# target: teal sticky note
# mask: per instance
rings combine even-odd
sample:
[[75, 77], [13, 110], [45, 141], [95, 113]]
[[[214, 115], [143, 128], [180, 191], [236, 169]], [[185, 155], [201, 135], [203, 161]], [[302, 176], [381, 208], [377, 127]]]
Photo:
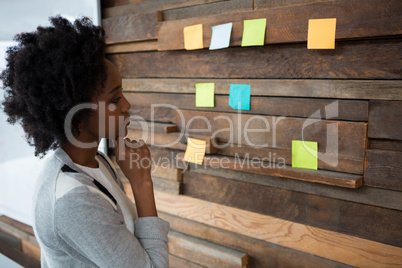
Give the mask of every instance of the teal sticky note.
[[196, 83], [195, 85], [196, 89], [195, 100], [195, 106], [198, 107], [214, 107], [214, 83]]
[[250, 110], [250, 90], [251, 86], [249, 85], [235, 84], [231, 84], [230, 86], [229, 99], [229, 105], [234, 109], [246, 110]]
[[244, 19], [243, 33], [241, 46], [263, 46], [264, 44], [265, 39], [266, 23], [266, 18], [261, 19], [245, 20]]
[[292, 140], [292, 167], [311, 169], [313, 169], [317, 170], [318, 162], [317, 154], [318, 148], [318, 142], [308, 141]]
[[231, 34], [232, 28], [232, 23], [228, 23], [224, 24], [218, 25], [212, 27], [212, 32], [211, 41], [210, 45], [209, 50], [213, 50], [225, 48], [229, 47], [230, 43]]

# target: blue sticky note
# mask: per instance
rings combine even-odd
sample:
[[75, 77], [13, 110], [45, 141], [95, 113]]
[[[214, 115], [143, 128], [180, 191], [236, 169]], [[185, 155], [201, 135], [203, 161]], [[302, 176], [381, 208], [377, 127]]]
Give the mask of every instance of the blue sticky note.
[[249, 85], [235, 84], [231, 84], [230, 86], [229, 101], [229, 105], [234, 109], [246, 110], [250, 110], [250, 90], [251, 86]]
[[212, 27], [212, 35], [209, 50], [213, 50], [225, 48], [229, 47], [230, 43], [231, 34], [232, 28], [233, 23], [228, 23], [224, 24], [218, 25]]

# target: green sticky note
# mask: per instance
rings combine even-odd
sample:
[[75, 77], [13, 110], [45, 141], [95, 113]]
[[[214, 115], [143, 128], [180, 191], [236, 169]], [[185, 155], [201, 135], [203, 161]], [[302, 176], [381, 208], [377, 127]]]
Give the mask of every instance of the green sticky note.
[[195, 106], [198, 107], [214, 107], [214, 83], [199, 83], [195, 84], [196, 89], [195, 100]]
[[292, 140], [292, 167], [311, 169], [313, 169], [317, 170], [318, 162], [317, 154], [318, 148], [318, 142], [308, 141]]
[[245, 20], [244, 19], [244, 23], [242, 41], [241, 46], [263, 46], [264, 44], [265, 39], [266, 23], [266, 18], [261, 19]]

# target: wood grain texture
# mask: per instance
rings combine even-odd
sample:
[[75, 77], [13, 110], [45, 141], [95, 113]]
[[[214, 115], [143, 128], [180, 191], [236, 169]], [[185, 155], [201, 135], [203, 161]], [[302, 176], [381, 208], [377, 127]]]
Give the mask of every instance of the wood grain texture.
[[124, 43], [128, 42], [150, 40], [158, 38], [159, 23], [161, 19], [161, 12], [152, 12], [154, 13], [143, 14], [121, 17], [105, 19], [102, 20], [102, 25], [105, 31], [106, 35], [106, 44]]
[[297, 251], [284, 247], [257, 239], [227, 231], [219, 228], [183, 218], [159, 211], [159, 217], [169, 222], [172, 230], [176, 230], [186, 234], [210, 241], [214, 243], [218, 243], [237, 250], [247, 252], [249, 256], [249, 267], [290, 267], [313, 268], [319, 268], [324, 267], [333, 268], [350, 267], [350, 266], [319, 257], [299, 251]]
[[402, 69], [401, 64], [402, 56], [402, 39], [384, 39], [380, 40], [346, 41], [338, 42], [336, 50], [307, 50], [304, 44], [287, 44], [258, 47], [245, 47], [211, 51], [207, 50], [150, 52], [121, 54], [112, 54], [107, 56], [119, 69], [123, 78], [223, 78], [227, 79], [244, 78], [296, 79], [300, 78], [331, 79], [402, 79]]
[[217, 168], [205, 166], [206, 165], [201, 166], [191, 163], [188, 168], [191, 172], [195, 172], [212, 176], [217, 176], [233, 180], [237, 180], [258, 185], [271, 187], [297, 192], [331, 198], [380, 207], [402, 211], [402, 194], [401, 192], [371, 187], [365, 185], [357, 189], [351, 189], [327, 185], [294, 180], [292, 179], [281, 178], [264, 175], [250, 173], [233, 170]]
[[[363, 182], [363, 177], [364, 176], [323, 170], [311, 170], [299, 168], [294, 168], [290, 166], [277, 164], [268, 162], [263, 162], [259, 159], [247, 159], [228, 157], [224, 157], [213, 155], [206, 155], [203, 160], [203, 165], [207, 165], [212, 167], [236, 170], [246, 172], [272, 176], [276, 177], [280, 177], [325, 184], [342, 187], [351, 188], [358, 188], [362, 186]], [[177, 159], [184, 161], [184, 153], [177, 154]]]
[[133, 14], [138, 14], [151, 12], [160, 10], [160, 11], [179, 8], [183, 7], [203, 5], [204, 4], [216, 2], [226, 1], [228, 0], [162, 0], [164, 1], [158, 0], [139, 0], [141, 1], [130, 0], [129, 3], [121, 6], [117, 6], [108, 8], [104, 8], [102, 11], [102, 18], [126, 16]]
[[168, 235], [169, 243], [169, 253], [182, 258], [185, 258], [200, 265], [210, 267], [220, 267], [225, 268], [240, 267], [238, 268], [246, 267], [248, 263], [248, 256], [246, 253], [235, 250], [191, 236], [175, 231], [170, 231]]
[[22, 251], [23, 253], [31, 258], [36, 260], [40, 262], [41, 258], [41, 252], [39, 247], [32, 244], [27, 241], [23, 240], [21, 241]]
[[120, 53], [129, 52], [153, 51], [157, 51], [157, 40], [151, 40], [147, 41], [141, 41], [137, 42], [123, 43], [111, 44], [106, 47], [106, 54]]
[[[328, 155], [335, 155], [337, 150], [339, 156], [363, 160], [366, 136], [367, 123], [362, 123], [309, 119], [286, 117], [262, 116], [257, 116], [239, 113], [239, 114], [183, 110], [180, 110], [177, 115], [176, 123], [180, 131], [191, 134], [193, 132], [199, 135], [204, 135], [216, 138], [228, 147], [232, 144], [249, 146], [259, 148], [272, 148], [290, 150], [292, 147], [292, 140], [317, 141], [319, 145], [318, 152], [325, 154], [328, 148]], [[332, 140], [337, 137], [338, 139], [338, 146], [332, 152]]]
[[189, 197], [171, 195], [160, 192], [156, 192], [156, 201], [158, 210], [176, 216], [201, 223], [211, 227], [215, 227], [246, 236], [286, 247], [350, 265], [363, 267], [378, 266], [385, 265], [389, 267], [397, 267], [402, 265], [402, 249], [397, 247], [376, 242], [356, 237], [288, 221], [247, 211], [208, 202]]
[[369, 116], [368, 133], [368, 137], [372, 138], [389, 139], [398, 140], [402, 140], [402, 101], [378, 101], [374, 100], [369, 102]]
[[296, 5], [306, 4], [313, 3], [321, 2], [338, 1], [336, 0], [254, 0], [254, 9], [257, 10], [271, 8], [287, 6]]
[[165, 10], [163, 12], [163, 20], [166, 21], [178, 20], [190, 18], [201, 17], [215, 15], [220, 15], [230, 13], [250, 11], [253, 10], [253, 0], [232, 0], [228, 1], [224, 1], [212, 3], [208, 3], [201, 5]]
[[160, 123], [156, 122], [145, 121], [137, 120], [131, 120], [129, 125], [128, 128], [130, 129], [134, 129], [139, 130], [156, 132], [165, 133], [177, 132], [177, 126], [173, 124]]
[[31, 227], [27, 225], [10, 218], [6, 216], [1, 216], [0, 223], [0, 231], [2, 231], [12, 235], [15, 237], [19, 238], [19, 239], [27, 241], [36, 246], [39, 247], [39, 245], [34, 235]]
[[159, 93], [194, 93], [195, 83], [215, 83], [215, 94], [229, 94], [230, 84], [247, 84], [251, 86], [251, 96], [296, 97], [323, 98], [350, 99], [368, 99], [372, 100], [376, 99], [389, 100], [402, 100], [402, 84], [400, 81], [386, 80], [330, 80], [270, 79], [206, 79], [202, 78], [196, 79], [176, 79], [172, 78], [168, 79], [161, 78], [157, 79], [147, 78], [142, 78], [130, 79], [123, 79], [123, 86], [124, 92], [141, 92], [148, 93], [152, 92]]
[[159, 178], [155, 176], [152, 176], [153, 185], [155, 190], [164, 192], [172, 194], [178, 195], [182, 193], [182, 182], [170, 180], [168, 179]]
[[391, 140], [373, 139], [369, 139], [369, 148], [371, 149], [388, 150], [393, 151], [397, 151], [402, 152], [402, 141], [395, 140]]
[[[338, 100], [299, 98], [269, 97], [253, 96], [250, 101], [250, 110], [244, 112], [252, 114], [301, 117], [321, 118], [321, 114], [325, 115], [325, 108], [332, 104], [337, 106], [337, 114], [328, 119], [335, 120], [360, 121], [368, 121], [368, 101], [346, 100]], [[200, 110], [204, 110], [222, 112], [238, 112], [229, 105], [229, 84], [227, 84], [227, 93], [224, 95], [219, 95], [215, 92], [214, 102], [215, 107], [208, 108], [195, 106], [195, 86], [191, 94], [152, 93], [138, 92], [130, 93], [126, 91], [125, 95], [132, 106], [141, 106], [150, 107], [154, 104], [166, 104], [173, 105], [179, 109]], [[320, 110], [319, 114], [315, 113]]]
[[204, 266], [202, 266], [194, 263], [182, 258], [169, 254], [169, 267], [176, 268], [207, 268]]
[[[146, 143], [157, 146], [186, 150], [186, 136], [202, 135], [204, 140], [212, 137], [215, 141], [211, 146], [211, 150], [207, 146], [207, 154], [214, 153], [228, 156], [270, 158], [270, 162], [283, 162], [291, 165], [291, 146], [292, 140], [302, 140], [317, 141], [319, 145], [318, 151], [323, 154], [318, 157], [318, 168], [323, 169], [359, 174], [363, 174], [363, 155], [366, 144], [366, 124], [325, 120], [317, 121], [308, 126], [308, 120], [299, 118], [270, 117], [259, 115], [255, 117], [248, 114], [221, 113], [183, 110], [175, 110], [171, 108], [166, 108], [177, 113], [177, 117], [174, 121], [180, 132], [164, 134], [131, 129], [129, 134], [132, 139], [144, 139]], [[152, 109], [140, 109], [138, 105], [133, 105], [137, 110], [136, 114], [158, 121], [163, 121], [166, 113], [158, 111], [152, 113]], [[338, 140], [337, 146], [333, 141]], [[305, 123], [306, 127], [302, 128]]]
[[188, 137], [197, 139], [206, 140], [206, 154], [211, 154], [216, 153], [217, 149], [216, 150], [215, 144], [217, 144], [216, 139], [208, 136], [192, 134], [193, 135], [186, 135], [182, 132], [166, 133], [148, 132], [140, 130], [129, 129], [127, 135], [128, 138], [136, 140], [143, 139], [146, 143], [154, 146], [158, 146], [164, 148], [170, 148], [182, 150], [186, 151], [187, 145], [187, 141]]
[[401, 177], [402, 169], [402, 152], [368, 149], [366, 152], [365, 166], [364, 181], [365, 185], [393, 190], [398, 191], [402, 191], [402, 175]]
[[224, 205], [275, 217], [341, 233], [357, 236], [362, 238], [396, 246], [402, 247], [402, 242], [399, 238], [400, 228], [400, 222], [402, 222], [402, 212], [398, 211], [341, 200], [266, 186], [252, 182], [247, 182], [194, 172], [190, 169], [184, 173], [184, 195]]
[[101, 0], [101, 7], [102, 9], [106, 8], [111, 7], [122, 5], [128, 4], [129, 2], [129, 0]]
[[40, 268], [42, 264], [38, 261], [26, 255], [19, 250], [10, 246], [2, 241], [0, 241], [0, 253], [14, 261], [20, 265], [27, 268]]
[[152, 165], [151, 170], [152, 177], [153, 176], [174, 181], [182, 181], [182, 173], [180, 169], [169, 167], [164, 166]]
[[[212, 33], [211, 27], [217, 25], [230, 22], [233, 22], [233, 27], [230, 46], [240, 46], [243, 33], [243, 20], [267, 18], [267, 26], [265, 40], [265, 45], [270, 44], [303, 42], [307, 42], [308, 22], [309, 19], [331, 18], [337, 18], [336, 35], [336, 40], [396, 35], [402, 34], [402, 21], [400, 14], [402, 11], [402, 3], [397, 0], [390, 0], [386, 2], [379, 0], [341, 0], [339, 1], [323, 2], [287, 7], [280, 7], [266, 10], [245, 12], [222, 15], [210, 16], [202, 18], [192, 18], [183, 20], [162, 22], [160, 29], [158, 41], [159, 45], [159, 51], [184, 49], [184, 44], [183, 27], [190, 26], [196, 24], [203, 24], [204, 34], [203, 33], [204, 48], [209, 47]], [[355, 10], [353, 16], [350, 16], [350, 10]], [[336, 50], [338, 50], [338, 44], [336, 44]]]

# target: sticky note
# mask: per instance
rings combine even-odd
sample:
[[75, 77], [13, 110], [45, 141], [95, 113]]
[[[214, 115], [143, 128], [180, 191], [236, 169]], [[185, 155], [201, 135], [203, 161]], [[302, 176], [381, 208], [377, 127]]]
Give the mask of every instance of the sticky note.
[[261, 19], [245, 20], [244, 19], [243, 33], [241, 46], [263, 46], [264, 44], [265, 39], [266, 23], [266, 18]]
[[292, 167], [311, 169], [313, 169], [317, 170], [318, 161], [317, 156], [318, 146], [317, 142], [309, 141], [292, 140]]
[[195, 25], [184, 27], [183, 31], [184, 35], [184, 46], [186, 50], [190, 50], [201, 49], [203, 48], [203, 26], [202, 24], [199, 24]]
[[212, 32], [211, 41], [210, 45], [209, 50], [213, 50], [225, 48], [229, 47], [230, 43], [231, 34], [232, 28], [233, 23], [228, 23], [224, 24], [218, 25], [212, 27]]
[[205, 156], [206, 146], [206, 141], [197, 139], [189, 138], [187, 140], [187, 146], [186, 151], [184, 157], [184, 161], [189, 162], [196, 163], [194, 164], [202, 165], [204, 156]]
[[335, 47], [336, 20], [336, 18], [330, 18], [326, 19], [310, 19], [308, 23], [308, 38], [307, 45], [308, 49], [334, 49]]
[[231, 84], [230, 86], [229, 99], [229, 104], [233, 109], [250, 110], [250, 85], [235, 84]]
[[199, 83], [195, 84], [196, 89], [195, 100], [195, 106], [198, 107], [214, 107], [214, 83]]

